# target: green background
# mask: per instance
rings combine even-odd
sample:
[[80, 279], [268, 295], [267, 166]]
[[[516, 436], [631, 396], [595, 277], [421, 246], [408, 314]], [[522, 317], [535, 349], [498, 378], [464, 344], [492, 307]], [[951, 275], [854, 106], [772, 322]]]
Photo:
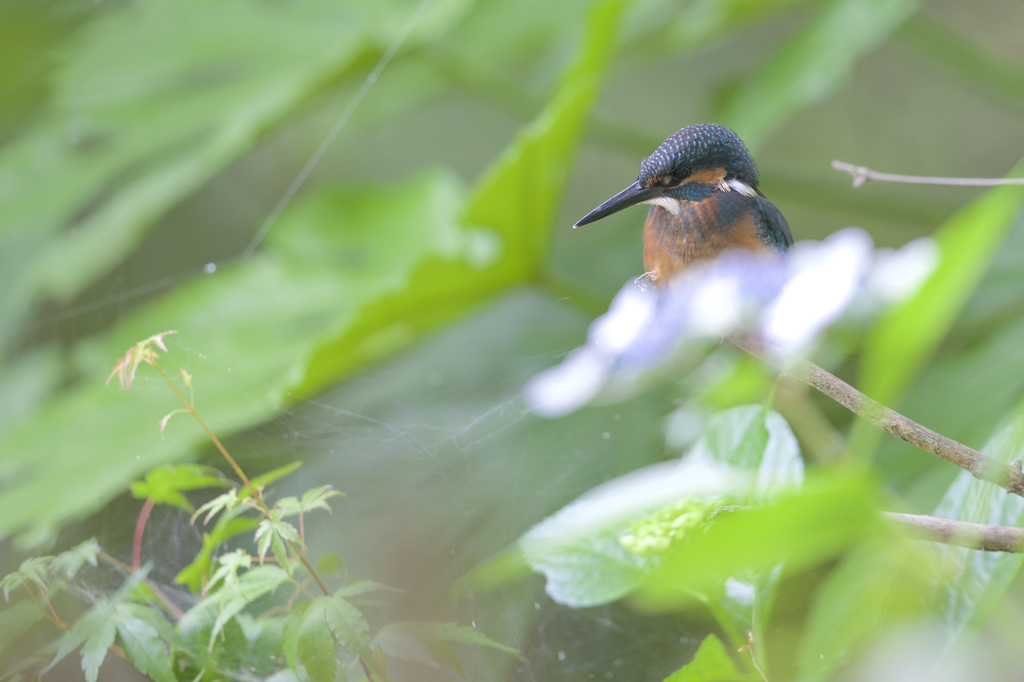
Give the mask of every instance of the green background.
[[[580, 2], [456, 0], [367, 2], [258, 0], [92, 3], [3, 0], [0, 7], [0, 533], [0, 568], [13, 568], [30, 548], [63, 547], [94, 533], [111, 553], [128, 554], [139, 501], [127, 496], [128, 484], [161, 462], [217, 461], [197, 427], [179, 415], [161, 435], [156, 422], [174, 400], [145, 367], [131, 395], [102, 384], [123, 349], [152, 333], [175, 328], [164, 365], [193, 372], [198, 409], [251, 474], [300, 458], [306, 463], [282, 493], [330, 483], [350, 498], [312, 526], [312, 546], [342, 555], [352, 573], [402, 587], [393, 618], [457, 618], [523, 650], [529, 664], [474, 653], [474, 679], [661, 679], [690, 657], [711, 623], [699, 615], [644, 617], [619, 604], [575, 611], [548, 601], [539, 578], [453, 605], [446, 598], [451, 582], [584, 491], [604, 480], [676, 454], [665, 442], [665, 416], [700, 388], [675, 375], [639, 398], [548, 422], [527, 414], [519, 395], [526, 380], [584, 341], [587, 326], [625, 281], [641, 273], [641, 209], [631, 209], [574, 232], [572, 222], [634, 179], [640, 160], [682, 125], [712, 120], [733, 127], [753, 150], [765, 194], [782, 209], [799, 241], [856, 224], [885, 247], [937, 232], [945, 250], [940, 282], [863, 335], [828, 338], [820, 360], [873, 396], [955, 439], [979, 448], [1024, 392], [1024, 236], [1019, 191], [870, 184], [857, 189], [828, 166], [834, 158], [893, 173], [999, 177], [1015, 166], [1024, 147], [1024, 5], [1016, 1], [783, 0]], [[856, 457], [873, 458], [888, 490], [910, 511], [931, 512], [957, 473], [953, 467], [866, 428], [821, 399], [801, 397], [786, 415], [808, 453], [816, 424], [837, 428]], [[143, 553], [157, 561], [154, 577], [167, 584], [201, 542], [182, 511], [159, 507], [150, 521]], [[246, 247], [409, 22], [419, 18], [254, 254]], [[706, 400], [716, 408], [763, 398], [765, 387], [736, 380]], [[797, 615], [803, 596], [783, 586], [781, 599]], [[800, 623], [775, 628], [779, 643]]]

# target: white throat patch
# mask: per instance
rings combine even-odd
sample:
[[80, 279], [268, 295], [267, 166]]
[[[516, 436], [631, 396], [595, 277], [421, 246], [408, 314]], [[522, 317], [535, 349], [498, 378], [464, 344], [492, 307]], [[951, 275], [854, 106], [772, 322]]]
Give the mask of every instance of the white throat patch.
[[674, 215], [678, 215], [682, 209], [680, 203], [676, 198], [665, 196], [661, 196], [652, 199], [646, 200], [640, 203], [650, 204], [660, 206]]

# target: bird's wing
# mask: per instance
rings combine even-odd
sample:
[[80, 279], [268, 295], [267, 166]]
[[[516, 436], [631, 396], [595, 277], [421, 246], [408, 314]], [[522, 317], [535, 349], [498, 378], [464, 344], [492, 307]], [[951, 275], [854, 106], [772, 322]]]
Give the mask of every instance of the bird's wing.
[[793, 244], [793, 240], [788, 223], [777, 207], [766, 198], [760, 195], [755, 198], [755, 214], [758, 219], [761, 236], [764, 240], [780, 250], [784, 250]]

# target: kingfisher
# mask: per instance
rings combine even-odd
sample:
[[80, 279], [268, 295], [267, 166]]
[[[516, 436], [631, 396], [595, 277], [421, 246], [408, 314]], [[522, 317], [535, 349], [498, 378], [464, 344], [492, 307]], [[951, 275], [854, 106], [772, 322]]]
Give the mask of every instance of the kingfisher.
[[758, 189], [758, 172], [753, 159], [739, 137], [731, 129], [715, 124], [698, 124], [684, 127], [665, 140], [650, 156], [643, 160], [636, 181], [580, 219], [573, 227], [586, 225], [638, 203], [652, 204], [645, 221], [643, 258], [646, 272], [642, 279], [659, 286], [698, 261], [714, 258], [726, 249], [735, 248], [781, 257], [793, 242], [788, 224], [782, 214]]

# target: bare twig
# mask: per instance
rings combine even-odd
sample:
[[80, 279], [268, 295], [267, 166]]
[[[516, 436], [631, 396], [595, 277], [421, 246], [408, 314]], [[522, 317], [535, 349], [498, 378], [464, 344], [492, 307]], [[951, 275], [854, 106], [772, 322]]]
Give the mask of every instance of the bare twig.
[[854, 413], [891, 434], [929, 453], [946, 460], [964, 469], [977, 478], [997, 485], [1011, 493], [1024, 496], [1024, 474], [1020, 460], [1015, 460], [1009, 466], [921, 425], [870, 398], [837, 377], [814, 364], [802, 359], [787, 359], [755, 338], [729, 336], [728, 341], [739, 348], [771, 364], [792, 379], [805, 383], [831, 398]]
[[1024, 529], [1015, 527], [995, 526], [946, 519], [937, 517], [890, 512], [884, 512], [882, 516], [915, 538], [986, 551], [1020, 553], [1024, 553]]
[[748, 636], [747, 638], [748, 644], [738, 649], [739, 652], [748, 651], [751, 657], [751, 661], [754, 667], [765, 682], [768, 682], [767, 678], [765, 674], [758, 665], [755, 658], [753, 650], [754, 644], [754, 640], [752, 632], [748, 632]]
[[185, 407], [185, 411], [192, 415], [206, 433], [208, 437], [221, 453], [248, 488], [253, 497], [268, 516], [270, 512], [265, 503], [260, 492], [256, 489], [237, 463], [220, 441], [201, 418], [194, 407], [181, 393], [156, 361], [149, 362], [160, 374]]
[[865, 167], [834, 160], [831, 165], [834, 170], [850, 173], [853, 177], [853, 186], [858, 187], [864, 184], [869, 180], [911, 184], [973, 186], [1024, 185], [1024, 178], [959, 178], [903, 175], [877, 172]]

